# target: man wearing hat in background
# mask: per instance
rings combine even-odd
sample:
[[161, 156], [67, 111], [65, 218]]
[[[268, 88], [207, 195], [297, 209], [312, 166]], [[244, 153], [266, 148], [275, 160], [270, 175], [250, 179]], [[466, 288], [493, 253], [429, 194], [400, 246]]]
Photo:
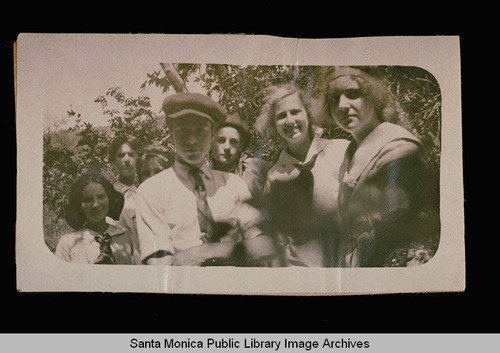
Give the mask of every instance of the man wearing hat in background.
[[260, 199], [267, 176], [267, 172], [272, 165], [259, 158], [251, 157], [244, 152], [250, 140], [250, 133], [246, 124], [237, 113], [226, 116], [226, 120], [219, 124], [211, 148], [211, 168], [235, 174], [241, 177], [247, 185], [252, 196], [252, 199], [256, 205]]
[[227, 265], [246, 264], [246, 260], [267, 260], [274, 255], [274, 243], [258, 228], [262, 218], [258, 210], [248, 205], [247, 201], [252, 198], [247, 185], [236, 175], [212, 169], [205, 163], [218, 125], [224, 121], [227, 115], [223, 107], [208, 97], [200, 94], [182, 92], [170, 96], [165, 99], [162, 106], [176, 151], [176, 158], [172, 167], [159, 173], [143, 182], [140, 186], [137, 195], [137, 224], [141, 255], [143, 264], [188, 265], [198, 266], [222, 264]]

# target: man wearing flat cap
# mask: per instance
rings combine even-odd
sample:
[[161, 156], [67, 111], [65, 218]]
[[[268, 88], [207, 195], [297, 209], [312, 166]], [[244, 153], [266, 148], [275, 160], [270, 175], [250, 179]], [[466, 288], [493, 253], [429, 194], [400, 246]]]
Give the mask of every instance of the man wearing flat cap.
[[176, 152], [176, 158], [172, 167], [159, 173], [143, 182], [140, 186], [137, 195], [137, 225], [141, 256], [143, 264], [188, 265], [196, 266], [213, 265], [245, 265], [253, 261], [267, 260], [274, 255], [274, 245], [269, 237], [263, 234], [259, 226], [262, 219], [261, 213], [246, 202], [252, 198], [246, 183], [236, 175], [211, 169], [206, 162], [207, 157], [218, 125], [226, 119], [227, 115], [222, 106], [203, 94], [181, 92], [167, 97], [162, 106]]
[[267, 172], [272, 165], [259, 158], [249, 156], [245, 151], [250, 139], [250, 133], [248, 127], [238, 113], [228, 115], [226, 119], [219, 124], [211, 148], [211, 168], [235, 174], [241, 177], [247, 185], [252, 196], [253, 204], [257, 204], [261, 197], [264, 185], [266, 180]]

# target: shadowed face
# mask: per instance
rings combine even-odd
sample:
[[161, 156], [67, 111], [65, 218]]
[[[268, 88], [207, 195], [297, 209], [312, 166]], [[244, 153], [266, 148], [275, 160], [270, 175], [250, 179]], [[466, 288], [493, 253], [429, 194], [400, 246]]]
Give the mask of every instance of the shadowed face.
[[140, 172], [139, 170], [140, 176], [140, 180], [143, 181], [157, 174], [163, 170], [166, 169], [166, 166], [156, 158], [152, 157], [146, 159], [141, 167]]
[[242, 152], [242, 148], [239, 131], [233, 127], [225, 126], [218, 130], [213, 141], [211, 151], [213, 156], [220, 164], [225, 165], [233, 165], [238, 163], [240, 157]]
[[135, 176], [136, 170], [136, 162], [138, 157], [137, 152], [133, 149], [126, 143], [121, 145], [117, 152], [115, 156], [115, 164], [118, 168], [120, 176], [124, 177], [128, 177]]
[[309, 138], [308, 130], [309, 126], [308, 116], [304, 106], [298, 94], [293, 94], [283, 98], [276, 103], [276, 109], [274, 121], [278, 134], [288, 143], [299, 143]]
[[195, 166], [199, 166], [204, 163], [206, 157], [210, 149], [213, 137], [212, 124], [210, 120], [197, 116], [186, 116], [176, 118], [172, 125], [172, 136], [177, 155], [186, 163]]
[[361, 139], [374, 129], [380, 122], [375, 112], [375, 106], [371, 100], [365, 97], [358, 82], [349, 76], [341, 76], [330, 83], [329, 90], [329, 101], [330, 113], [333, 118], [340, 128], [350, 133], [357, 139]]
[[107, 194], [104, 188], [101, 184], [97, 183], [90, 183], [82, 190], [82, 200], [81, 205], [82, 211], [86, 218], [88, 226], [98, 225], [104, 222], [108, 213], [109, 209], [109, 199]]

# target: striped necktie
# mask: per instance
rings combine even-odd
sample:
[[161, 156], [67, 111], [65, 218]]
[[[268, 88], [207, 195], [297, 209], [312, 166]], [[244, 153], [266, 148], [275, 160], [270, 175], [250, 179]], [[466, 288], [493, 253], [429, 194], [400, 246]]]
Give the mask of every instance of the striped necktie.
[[205, 242], [217, 242], [218, 227], [215, 221], [214, 221], [212, 213], [210, 209], [207, 201], [207, 197], [206, 188], [201, 176], [201, 170], [197, 168], [193, 168], [188, 171], [194, 181], [194, 193], [196, 197], [197, 208], [198, 214], [198, 219], [200, 227], [200, 230], [202, 234], [201, 239]]

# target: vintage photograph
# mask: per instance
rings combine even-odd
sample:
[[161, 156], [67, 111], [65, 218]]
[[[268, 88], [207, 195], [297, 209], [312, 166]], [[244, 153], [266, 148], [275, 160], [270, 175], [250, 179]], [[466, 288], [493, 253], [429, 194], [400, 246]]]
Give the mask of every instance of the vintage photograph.
[[[44, 241], [54, 254], [65, 261], [95, 264], [151, 264], [213, 266], [403, 267], [423, 264], [430, 260], [439, 247], [439, 183], [441, 98], [439, 85], [431, 74], [417, 67], [383, 66], [241, 66], [218, 64], [183, 64], [159, 63], [157, 71], [145, 72], [142, 87], [153, 86], [165, 95], [160, 113], [148, 96], [128, 97], [117, 87], [111, 87], [101, 95], [96, 92], [95, 103], [101, 107], [104, 125], [96, 127], [75, 110], [68, 111], [65, 123], [75, 123], [69, 128], [47, 127], [43, 139]], [[190, 92], [187, 85], [196, 85], [196, 92]]]
[[[443, 199], [443, 173], [449, 160], [443, 160], [443, 138], [447, 116], [442, 109], [450, 82], [441, 83], [430, 66], [409, 60], [407, 65], [375, 59], [362, 64], [357, 60], [322, 60], [330, 64], [321, 64], [306, 58], [303, 63], [235, 60], [220, 53], [211, 59], [189, 60], [182, 53], [177, 60], [152, 60], [148, 57], [117, 64], [112, 60], [67, 61], [43, 74], [43, 88], [36, 104], [40, 107], [37, 134], [40, 174], [41, 230], [29, 236], [38, 236], [55, 267], [64, 268], [55, 290], [74, 290], [74, 285], [65, 286], [64, 278], [74, 272], [86, 290], [103, 290], [102, 286], [92, 287], [84, 277], [97, 273], [104, 278], [109, 269], [140, 276], [142, 280], [125, 284], [119, 291], [193, 292], [198, 271], [208, 279], [232, 272], [222, 287], [212, 283], [215, 292], [254, 292], [230, 283], [232, 276], [265, 279], [269, 284], [256, 286], [256, 293], [331, 293], [370, 292], [363, 284], [358, 290], [353, 282], [374, 272], [405, 277], [373, 292], [415, 291], [416, 282], [403, 289], [413, 277], [417, 283], [431, 267], [442, 250], [442, 240], [451, 238], [442, 214], [448, 214], [446, 192]], [[463, 261], [462, 234], [453, 234], [451, 240], [459, 250], [451, 250], [445, 244], [444, 257], [455, 256], [459, 274]], [[280, 287], [275, 278], [308, 276], [309, 270], [314, 286], [299, 285]], [[173, 39], [180, 52], [195, 39], [208, 42], [221, 36], [191, 36]], [[140, 282], [153, 270], [152, 283], [141, 287]], [[21, 249], [17, 254], [20, 263], [30, 262]], [[459, 289], [464, 278], [455, 275], [452, 279]], [[246, 35], [235, 39], [243, 49]], [[25, 124], [18, 113], [17, 125]], [[43, 40], [62, 39], [48, 35]], [[337, 54], [335, 39], [331, 45]]]

